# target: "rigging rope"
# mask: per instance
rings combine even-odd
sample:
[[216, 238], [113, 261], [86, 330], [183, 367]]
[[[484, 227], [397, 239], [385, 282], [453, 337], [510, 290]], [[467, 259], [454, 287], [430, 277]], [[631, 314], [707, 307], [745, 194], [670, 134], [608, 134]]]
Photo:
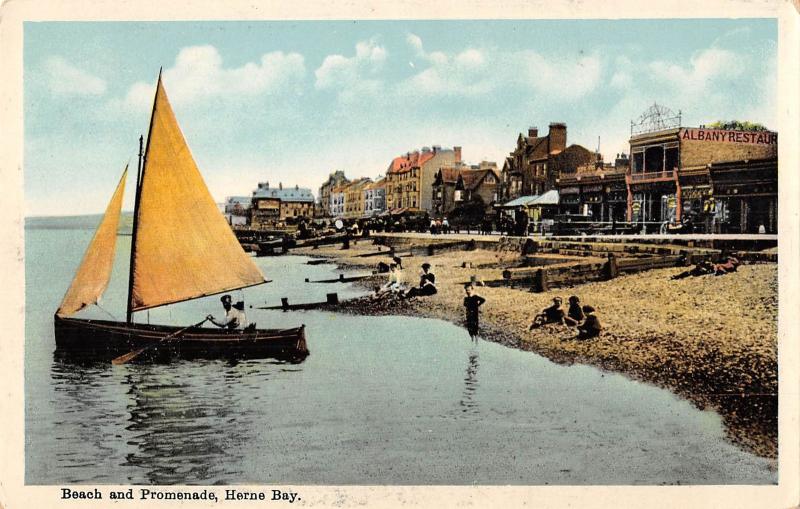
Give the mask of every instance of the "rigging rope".
[[105, 309], [98, 303], [100, 302], [96, 302], [95, 305], [101, 310], [111, 317], [114, 321], [122, 321]]

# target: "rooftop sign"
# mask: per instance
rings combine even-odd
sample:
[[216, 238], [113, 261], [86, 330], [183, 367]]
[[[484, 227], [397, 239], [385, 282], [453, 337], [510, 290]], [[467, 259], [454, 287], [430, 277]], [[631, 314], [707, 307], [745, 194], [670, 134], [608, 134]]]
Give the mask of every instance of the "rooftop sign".
[[681, 141], [695, 141], [708, 142], [731, 143], [763, 145], [777, 145], [778, 133], [770, 131], [740, 131], [722, 130], [699, 128], [681, 128], [679, 135]]

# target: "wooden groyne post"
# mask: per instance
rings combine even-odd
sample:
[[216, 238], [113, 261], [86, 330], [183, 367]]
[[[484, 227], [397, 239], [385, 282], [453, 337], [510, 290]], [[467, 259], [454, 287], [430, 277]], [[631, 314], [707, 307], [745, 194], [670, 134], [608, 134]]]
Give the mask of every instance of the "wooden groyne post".
[[533, 279], [533, 285], [531, 289], [534, 292], [545, 292], [549, 290], [548, 280], [547, 273], [546, 269], [540, 267], [535, 273]]

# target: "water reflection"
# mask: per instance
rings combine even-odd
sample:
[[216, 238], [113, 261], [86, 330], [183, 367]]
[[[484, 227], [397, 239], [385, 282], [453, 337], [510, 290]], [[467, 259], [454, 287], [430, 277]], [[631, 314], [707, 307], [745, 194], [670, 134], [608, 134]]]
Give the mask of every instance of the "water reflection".
[[128, 388], [129, 425], [125, 428], [133, 434], [127, 444], [133, 448], [126, 456], [124, 465], [142, 468], [147, 481], [154, 484], [168, 484], [206, 482], [211, 484], [222, 481], [224, 477], [238, 475], [235, 449], [249, 439], [246, 426], [232, 425], [247, 413], [239, 404], [239, 399], [232, 388], [232, 382], [242, 377], [234, 373], [236, 366], [226, 365], [217, 362], [197, 366], [196, 374], [187, 379], [185, 370], [146, 365], [138, 366], [125, 377], [125, 384]]
[[[54, 406], [57, 410], [57, 418], [53, 421], [54, 439], [57, 443], [63, 443], [63, 447], [57, 447], [54, 456], [56, 464], [67, 468], [66, 482], [87, 482], [85, 474], [87, 469], [92, 470], [94, 476], [91, 480], [97, 482], [108, 482], [107, 473], [102, 469], [93, 468], [114, 456], [116, 447], [120, 440], [120, 435], [104, 424], [110, 421], [122, 422], [124, 415], [114, 403], [114, 393], [108, 389], [114, 386], [113, 374], [108, 363], [85, 363], [77, 365], [56, 357], [51, 367], [54, 393]], [[75, 443], [82, 444], [80, 448], [70, 447]], [[67, 434], [59, 434], [60, 430], [69, 430]], [[75, 470], [74, 476], [69, 472]]]
[[468, 363], [465, 374], [464, 383], [464, 387], [460, 403], [462, 413], [476, 415], [481, 411], [475, 397], [478, 386], [478, 381], [477, 376], [479, 364], [479, 358], [477, 350], [471, 350], [468, 356]]

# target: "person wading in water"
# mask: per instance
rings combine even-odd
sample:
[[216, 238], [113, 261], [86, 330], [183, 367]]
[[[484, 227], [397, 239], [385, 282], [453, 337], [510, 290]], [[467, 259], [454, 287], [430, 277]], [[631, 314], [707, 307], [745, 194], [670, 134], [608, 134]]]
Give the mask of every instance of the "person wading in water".
[[464, 299], [463, 303], [466, 315], [466, 326], [471, 338], [476, 342], [479, 329], [479, 307], [487, 301], [482, 297], [474, 293], [474, 288], [470, 283], [465, 286], [466, 297]]

